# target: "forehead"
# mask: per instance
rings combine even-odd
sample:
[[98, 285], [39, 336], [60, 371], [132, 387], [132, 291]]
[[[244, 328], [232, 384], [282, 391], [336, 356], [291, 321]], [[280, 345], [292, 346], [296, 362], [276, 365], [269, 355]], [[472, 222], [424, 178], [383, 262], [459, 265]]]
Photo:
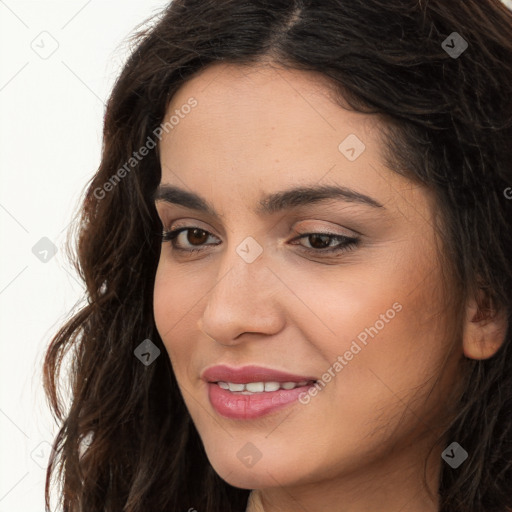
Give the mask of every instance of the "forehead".
[[[382, 204], [418, 201], [417, 197], [407, 198], [403, 188], [412, 188], [402, 177], [386, 168], [383, 155], [382, 121], [377, 117], [352, 111], [335, 101], [335, 93], [330, 81], [321, 74], [266, 66], [252, 67], [221, 63], [207, 67], [183, 85], [172, 98], [163, 122], [174, 116], [173, 128], [164, 133], [159, 148], [162, 166], [162, 183], [169, 183], [193, 190], [206, 197], [212, 194], [231, 203], [238, 196], [248, 200], [248, 194], [259, 195], [299, 185], [310, 186], [314, 184], [345, 186], [372, 197]], [[347, 140], [360, 152], [356, 159], [349, 159], [342, 151]], [[196, 102], [194, 108], [184, 108], [192, 99]]]
[[[377, 142], [379, 131], [377, 120], [342, 108], [332, 100], [332, 88], [324, 77], [317, 73], [281, 69], [268, 66], [251, 67], [228, 64], [217, 64], [207, 68], [183, 85], [173, 97], [164, 118], [164, 122], [174, 114], [173, 128], [164, 133], [160, 148], [163, 163], [178, 162], [186, 154], [187, 163], [204, 166], [204, 159], [208, 160], [208, 168], [221, 164], [236, 167], [237, 173], [252, 166], [251, 161], [267, 167], [294, 162], [299, 168], [302, 161], [312, 169], [314, 163], [319, 163], [319, 172], [326, 172], [341, 156], [338, 146], [347, 136], [354, 134], [366, 144], [366, 155], [379, 152]], [[198, 103], [191, 109], [187, 106], [192, 97]]]
[[190, 137], [190, 132], [208, 134], [208, 142], [220, 143], [228, 138], [239, 140], [238, 150], [258, 144], [270, 144], [274, 141], [287, 142], [290, 146], [307, 144], [312, 145], [321, 140], [335, 145], [333, 151], [337, 151], [336, 140], [357, 130], [361, 138], [369, 138], [365, 131], [376, 131], [376, 119], [343, 109], [334, 99], [334, 90], [327, 78], [318, 73], [282, 69], [267, 65], [252, 67], [221, 63], [208, 67], [183, 85], [173, 97], [167, 111], [166, 118], [183, 107], [192, 96], [198, 103], [168, 134], [168, 139]]

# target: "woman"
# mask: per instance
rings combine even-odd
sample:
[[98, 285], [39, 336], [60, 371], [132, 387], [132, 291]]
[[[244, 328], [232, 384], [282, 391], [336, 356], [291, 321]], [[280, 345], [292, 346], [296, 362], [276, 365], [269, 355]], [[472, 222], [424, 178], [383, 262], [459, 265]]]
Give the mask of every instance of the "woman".
[[[510, 326], [512, 297], [512, 144], [512, 14], [497, 0], [418, 1], [216, 1], [174, 0], [154, 26], [138, 34], [138, 43], [115, 86], [106, 110], [102, 161], [86, 193], [79, 230], [78, 262], [89, 302], [55, 336], [45, 360], [45, 387], [61, 425], [47, 477], [47, 507], [51, 475], [59, 464], [64, 511], [325, 511], [506, 512], [512, 509], [512, 354]], [[67, 410], [60, 404], [57, 386], [62, 356], [72, 349], [72, 402]]]

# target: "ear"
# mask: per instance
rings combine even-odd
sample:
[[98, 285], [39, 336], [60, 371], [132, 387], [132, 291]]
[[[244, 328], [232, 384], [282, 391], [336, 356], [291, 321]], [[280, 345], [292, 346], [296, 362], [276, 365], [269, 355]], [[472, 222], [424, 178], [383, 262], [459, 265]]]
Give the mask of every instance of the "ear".
[[473, 298], [467, 302], [466, 313], [463, 332], [463, 350], [464, 354], [467, 358], [481, 360], [487, 359], [495, 355], [504, 342], [508, 324], [505, 308], [503, 308], [499, 311], [496, 310], [487, 296], [482, 292], [480, 296], [480, 302]]

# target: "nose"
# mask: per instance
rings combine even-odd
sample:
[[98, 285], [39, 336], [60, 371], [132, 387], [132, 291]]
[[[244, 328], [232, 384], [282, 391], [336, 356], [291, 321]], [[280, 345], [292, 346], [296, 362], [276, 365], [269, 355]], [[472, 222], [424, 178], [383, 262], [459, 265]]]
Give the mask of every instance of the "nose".
[[223, 345], [237, 345], [247, 338], [243, 334], [252, 333], [262, 335], [269, 335], [278, 333], [283, 327], [284, 323], [283, 305], [279, 303], [278, 294], [283, 285], [266, 265], [263, 255], [251, 263], [246, 262], [233, 250], [229, 254], [223, 255], [224, 260], [215, 285], [206, 298], [206, 303], [202, 314], [198, 321], [197, 326], [206, 336]]

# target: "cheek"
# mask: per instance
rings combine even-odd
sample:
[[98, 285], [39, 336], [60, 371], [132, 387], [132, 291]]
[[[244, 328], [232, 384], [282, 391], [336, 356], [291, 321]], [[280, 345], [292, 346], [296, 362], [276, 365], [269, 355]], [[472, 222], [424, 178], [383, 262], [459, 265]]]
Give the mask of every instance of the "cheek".
[[382, 401], [400, 404], [400, 400], [416, 392], [425, 384], [426, 391], [438, 374], [452, 342], [448, 334], [449, 315], [442, 305], [444, 301], [440, 287], [441, 273], [430, 264], [420, 262], [412, 257], [397, 264], [395, 260], [383, 261], [369, 268], [359, 270], [354, 267], [346, 271], [337, 281], [317, 276], [313, 279], [292, 279], [291, 275], [287, 276], [297, 297], [306, 297], [305, 305], [296, 299], [293, 319], [328, 364], [319, 369], [328, 381], [335, 381], [332, 391], [342, 403], [350, 404], [362, 413], [366, 405], [371, 408]]
[[[191, 343], [179, 343], [183, 338], [185, 325], [189, 326], [192, 320], [189, 316], [194, 304], [197, 300], [197, 296], [192, 287], [186, 285], [179, 273], [172, 269], [161, 260], [156, 273], [153, 297], [153, 306], [155, 322], [158, 331], [175, 369], [175, 362], [187, 357], [187, 348], [192, 347]], [[179, 358], [174, 356], [179, 354]]]
[[[177, 269], [171, 265], [162, 257], [160, 260], [156, 273], [153, 297], [153, 305], [155, 320], [158, 330], [162, 337], [164, 344], [170, 333], [180, 328], [183, 328], [182, 321], [191, 322], [187, 317], [192, 311], [200, 296], [197, 288], [194, 284], [194, 276]], [[202, 294], [204, 295], [206, 290], [203, 289]]]

